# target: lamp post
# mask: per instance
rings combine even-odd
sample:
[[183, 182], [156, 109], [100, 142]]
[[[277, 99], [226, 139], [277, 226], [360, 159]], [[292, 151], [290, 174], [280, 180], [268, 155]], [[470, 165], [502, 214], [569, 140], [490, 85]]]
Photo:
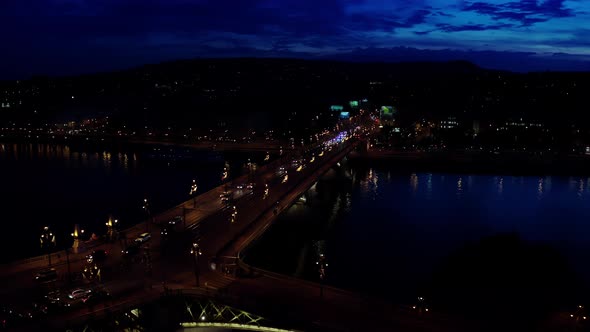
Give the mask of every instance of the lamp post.
[[147, 198], [144, 198], [143, 205], [143, 207], [142, 207], [147, 217], [146, 226], [146, 232], [149, 232], [149, 225], [151, 221], [151, 216], [150, 207]]
[[84, 230], [80, 228], [78, 224], [76, 224], [74, 228], [74, 232], [71, 233], [72, 238], [73, 236], [74, 241], [72, 247], [74, 253], [78, 253], [84, 249], [84, 247], [82, 243], [81, 242], [80, 237], [84, 232]]
[[53, 234], [50, 230], [48, 226], [45, 226], [42, 231], [41, 234], [40, 239], [40, 243], [41, 249], [46, 250], [48, 255], [48, 263], [50, 267], [51, 265], [51, 249], [56, 246], [56, 241], [55, 234]]
[[320, 282], [320, 297], [323, 297], [323, 283], [326, 278], [326, 269], [328, 266], [328, 262], [327, 264], [325, 256], [324, 254], [320, 254], [318, 259], [319, 260], [315, 262], [318, 267], [319, 279], [320, 279], [319, 284]]
[[237, 218], [237, 214], [238, 214], [236, 206], [234, 204], [233, 209], [230, 219], [231, 223], [234, 223], [235, 222]]
[[265, 184], [265, 190], [264, 188], [263, 198], [262, 198], [263, 200], [267, 198], [269, 194], [269, 189], [268, 184]]
[[193, 205], [195, 209], [196, 207], [196, 194], [198, 187], [195, 179], [193, 179], [192, 182], [191, 187], [189, 192], [189, 196], [193, 197]]
[[111, 216], [109, 216], [109, 218], [107, 222], [105, 224], [107, 227], [107, 236], [110, 242], [114, 241], [117, 236], [117, 232], [116, 228], [118, 224], [118, 220], [116, 219], [113, 220]]
[[253, 176], [253, 164], [250, 158], [248, 158], [247, 165], [246, 163], [248, 170], [248, 181], [249, 183], [252, 182]]
[[198, 242], [193, 242], [192, 245], [190, 252], [193, 257], [194, 269], [195, 276], [196, 280], [196, 286], [199, 287], [200, 285], [199, 274], [200, 274], [198, 262], [199, 256], [203, 254], [202, 253]]

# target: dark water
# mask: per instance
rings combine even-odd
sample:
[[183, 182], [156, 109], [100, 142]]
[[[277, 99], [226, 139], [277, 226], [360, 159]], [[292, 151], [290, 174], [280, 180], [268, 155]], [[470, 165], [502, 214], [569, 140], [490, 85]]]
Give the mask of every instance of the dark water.
[[[507, 302], [522, 302], [521, 298], [530, 292], [555, 302], [564, 302], [587, 295], [587, 286], [590, 276], [590, 178], [547, 176], [543, 177], [426, 173], [398, 173], [382, 169], [360, 167], [349, 171], [352, 175], [347, 179], [329, 174], [328, 180], [321, 180], [306, 193], [307, 201], [295, 203], [245, 254], [246, 261], [258, 267], [317, 281], [319, 277], [316, 263], [319, 253], [325, 253], [328, 262], [327, 283], [344, 288], [363, 291], [406, 303], [420, 294], [430, 294], [435, 298], [470, 297], [470, 291], [491, 291], [512, 297], [496, 300]], [[489, 293], [482, 298], [491, 300]]]
[[106, 232], [104, 224], [111, 213], [123, 226], [135, 224], [143, 218], [142, 202], [145, 197], [149, 199], [153, 212], [162, 211], [187, 199], [192, 179], [197, 179], [199, 192], [204, 192], [219, 184], [224, 161], [230, 161], [231, 174], [239, 174], [244, 161], [250, 157], [254, 160], [262, 156], [247, 154], [193, 151], [181, 148], [142, 146], [89, 146], [38, 144], [14, 144], [0, 143], [0, 193], [0, 220], [3, 230], [0, 234], [0, 262], [39, 254], [39, 237], [41, 228], [47, 224], [57, 235], [57, 248], [63, 247], [71, 242], [70, 235], [75, 224], [79, 224], [89, 234], [93, 233], [102, 234]]

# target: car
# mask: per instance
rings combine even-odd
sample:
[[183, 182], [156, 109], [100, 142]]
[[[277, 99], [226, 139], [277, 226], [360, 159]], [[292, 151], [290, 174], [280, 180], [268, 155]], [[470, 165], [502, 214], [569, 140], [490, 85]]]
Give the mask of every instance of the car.
[[161, 230], [161, 236], [162, 240], [164, 240], [168, 239], [168, 235], [170, 234], [169, 227], [163, 227]]
[[246, 186], [246, 188], [250, 190], [254, 189], [255, 185], [255, 183], [248, 183]]
[[41, 282], [48, 282], [57, 280], [57, 272], [55, 269], [51, 268], [52, 269], [43, 270], [38, 272], [35, 276], [35, 280]]
[[183, 222], [183, 217], [181, 216], [176, 216], [168, 222], [171, 225], [176, 225], [182, 222]]
[[108, 254], [108, 251], [103, 249], [95, 249], [97, 250], [93, 250], [89, 257], [90, 258], [94, 261], [100, 262], [105, 260]]
[[239, 183], [241, 184], [237, 184], [236, 187], [236, 189], [240, 189], [240, 190], [245, 188], [245, 184]]
[[224, 191], [221, 195], [220, 193], [220, 198], [222, 202], [227, 202], [231, 199], [232, 195], [232, 192], [230, 191]]
[[150, 240], [151, 238], [151, 234], [146, 232], [139, 235], [135, 240], [136, 243], [142, 244]]
[[139, 254], [139, 249], [140, 249], [138, 244], [135, 244], [128, 246], [126, 249], [122, 250], [123, 255], [126, 257], [132, 256], [137, 254], [138, 252]]
[[89, 305], [93, 305], [106, 299], [110, 298], [110, 294], [108, 291], [104, 290], [98, 290], [96, 291], [91, 293], [87, 296], [82, 298], [82, 300], [85, 304]]
[[58, 303], [60, 300], [60, 294], [59, 290], [55, 290], [48, 292], [44, 297], [46, 302], [52, 304]]
[[92, 290], [89, 289], [79, 288], [72, 291], [68, 294], [68, 297], [71, 299], [77, 299], [85, 297], [92, 293]]

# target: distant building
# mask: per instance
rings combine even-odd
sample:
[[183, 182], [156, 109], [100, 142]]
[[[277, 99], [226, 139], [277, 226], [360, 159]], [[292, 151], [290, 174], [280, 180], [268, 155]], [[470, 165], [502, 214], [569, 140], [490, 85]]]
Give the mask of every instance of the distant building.
[[459, 125], [458, 120], [457, 122], [456, 117], [448, 117], [447, 119], [443, 120], [440, 121], [439, 126], [440, 128], [445, 129], [454, 129], [458, 127]]
[[498, 131], [506, 130], [523, 129], [542, 128], [545, 126], [541, 123], [536, 121], [530, 121], [522, 118], [518, 118], [520, 119], [506, 121], [504, 125], [499, 127], [498, 126]]

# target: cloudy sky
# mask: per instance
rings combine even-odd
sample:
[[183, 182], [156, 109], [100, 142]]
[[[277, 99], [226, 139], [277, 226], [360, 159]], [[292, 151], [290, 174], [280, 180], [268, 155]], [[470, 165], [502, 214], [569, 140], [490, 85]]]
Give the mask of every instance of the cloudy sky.
[[361, 61], [448, 60], [455, 59], [469, 60], [485, 67], [520, 71], [543, 70], [590, 70], [590, 0], [458, 1], [454, 0], [57, 0], [0, 0], [0, 78], [25, 78], [35, 74], [61, 75], [126, 68], [148, 63], [199, 57], [225, 57], [240, 56], [322, 58]]

